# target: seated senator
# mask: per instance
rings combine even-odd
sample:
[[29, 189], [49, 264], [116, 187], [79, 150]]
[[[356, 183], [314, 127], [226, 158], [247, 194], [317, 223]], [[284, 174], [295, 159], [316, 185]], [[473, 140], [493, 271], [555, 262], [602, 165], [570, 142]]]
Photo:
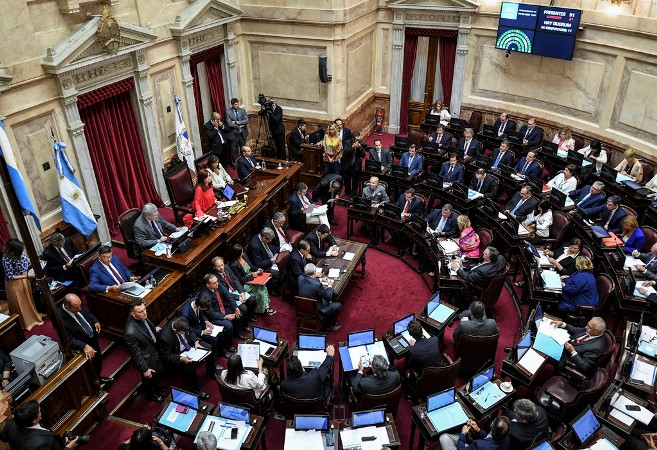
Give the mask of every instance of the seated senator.
[[627, 216], [627, 214], [621, 204], [622, 198], [616, 195], [608, 197], [606, 204], [598, 207], [598, 211], [601, 215], [601, 217], [596, 224], [603, 227], [607, 231], [617, 234], [621, 234], [621, 222], [623, 218]]
[[636, 158], [637, 151], [634, 149], [629, 149], [624, 152], [625, 157], [615, 168], [621, 175], [625, 175], [630, 177], [637, 183], [641, 183], [643, 180], [643, 167], [640, 161]]
[[[337, 319], [342, 307], [341, 303], [333, 300], [333, 280], [324, 277], [320, 280], [321, 272], [317, 273], [317, 267], [310, 263], [305, 265], [304, 270], [304, 274], [299, 276], [298, 281], [298, 290], [299, 296], [317, 300], [317, 309], [320, 316], [325, 323], [327, 331], [337, 331], [343, 327], [337, 323]], [[321, 281], [327, 284], [326, 289]]]
[[508, 119], [508, 115], [506, 112], [502, 112], [499, 117], [495, 122], [493, 126], [496, 128], [498, 137], [511, 132], [517, 131], [515, 130], [517, 125], [515, 121]]
[[530, 221], [527, 219], [521, 223], [534, 235], [530, 240], [533, 244], [538, 245], [543, 244], [550, 234], [550, 228], [553, 223], [553, 219], [551, 203], [547, 200], [541, 200], [538, 204], [534, 213], [534, 218]]
[[325, 213], [320, 215], [307, 215], [306, 212], [310, 207], [315, 205], [315, 201], [307, 195], [309, 189], [307, 184], [303, 182], [299, 182], [295, 188], [295, 193], [292, 194], [289, 200], [290, 210], [289, 217], [290, 227], [295, 230], [304, 231], [306, 223], [313, 224], [329, 224], [328, 217]]
[[202, 218], [206, 216], [206, 212], [216, 205], [217, 201], [215, 197], [211, 179], [209, 171], [206, 169], [200, 169], [197, 174], [197, 182], [194, 197], [192, 203], [192, 209], [195, 211], [194, 215], [190, 214], [186, 214], [183, 218], [184, 225], [191, 229], [194, 223], [194, 217], [198, 218]]
[[519, 175], [526, 177], [538, 177], [541, 173], [542, 168], [536, 159], [536, 151], [529, 151], [526, 156], [522, 157], [518, 162], [514, 168], [515, 172]]
[[139, 278], [132, 275], [130, 271], [120, 262], [119, 258], [112, 255], [112, 248], [108, 245], [100, 245], [98, 252], [98, 258], [89, 269], [89, 289], [93, 292], [120, 292], [120, 285], [128, 281], [136, 282]]
[[[509, 433], [511, 425], [509, 419], [504, 416], [499, 416], [494, 418], [491, 424], [491, 429], [489, 434], [481, 430], [475, 421], [470, 419], [462, 428], [460, 434], [456, 434], [444, 433], [439, 436], [440, 445], [442, 450], [505, 450], [509, 449]], [[468, 436], [473, 433], [472, 442], [468, 444]]]
[[481, 146], [481, 144], [478, 140], [473, 138], [474, 134], [474, 130], [471, 128], [465, 128], [463, 135], [458, 141], [457, 147], [463, 154], [463, 163], [467, 163], [471, 160], [476, 160]]
[[571, 191], [568, 195], [573, 199], [576, 209], [569, 213], [573, 215], [575, 211], [579, 211], [586, 217], [595, 219], [597, 216], [599, 207], [605, 204], [604, 182], [596, 181], [591, 185], [587, 185], [578, 190]]
[[168, 238], [169, 234], [180, 230], [181, 229], [163, 219], [158, 210], [156, 205], [152, 203], [146, 203], [142, 209], [142, 213], [136, 220], [133, 227], [135, 240], [142, 249], [148, 249], [160, 242], [165, 242]]
[[423, 206], [422, 202], [419, 198], [415, 196], [415, 188], [407, 188], [405, 193], [401, 194], [396, 204], [398, 207], [402, 209], [401, 218], [407, 218], [413, 216], [418, 216], [422, 214]]
[[263, 312], [269, 315], [274, 315], [278, 312], [270, 307], [270, 297], [266, 285], [249, 283], [255, 278], [263, 273], [263, 269], [258, 268], [252, 263], [244, 252], [243, 247], [239, 244], [234, 244], [231, 249], [231, 253], [233, 257], [229, 262], [229, 267], [231, 271], [237, 278], [239, 282], [243, 287], [245, 291], [255, 298], [256, 302], [256, 312], [261, 313]]
[[484, 288], [488, 287], [492, 279], [503, 272], [506, 266], [506, 260], [495, 247], [489, 246], [483, 251], [483, 262], [473, 267], [466, 271], [461, 267], [461, 263], [457, 261], [453, 261], [451, 266], [453, 270], [457, 270], [457, 275], [460, 277], [465, 288], [469, 290], [473, 286]]
[[298, 282], [299, 276], [303, 275], [306, 264], [310, 263], [315, 264], [317, 260], [310, 254], [310, 244], [305, 240], [301, 240], [298, 245], [297, 249], [291, 252], [286, 264], [284, 277], [288, 291], [289, 292], [295, 295], [298, 293]]
[[310, 253], [313, 258], [317, 258], [334, 257], [338, 256], [337, 243], [328, 226], [324, 224], [322, 224], [307, 234], [303, 239], [308, 242], [310, 249]]
[[464, 178], [465, 170], [463, 165], [457, 162], [457, 153], [449, 153], [449, 161], [443, 163], [440, 170], [439, 175], [445, 182], [456, 183], [462, 184]]
[[548, 415], [545, 409], [528, 399], [517, 399], [513, 404], [513, 410], [504, 408], [504, 415], [511, 420], [511, 427], [509, 435], [510, 441], [509, 448], [513, 450], [526, 450], [534, 446], [535, 443], [540, 442], [548, 438], [549, 426]]
[[645, 236], [639, 225], [636, 216], [629, 216], [622, 217], [621, 224], [622, 229], [620, 237], [624, 244], [623, 249], [624, 253], [631, 253], [635, 250], [641, 252], [645, 242]]
[[491, 168], [497, 168], [500, 164], [508, 166], [512, 166], [514, 158], [513, 153], [509, 150], [510, 144], [508, 140], [504, 139], [500, 144], [500, 147], [494, 149], [491, 157], [492, 161]]
[[233, 186], [234, 182], [220, 162], [218, 157], [213, 154], [208, 157], [207, 162], [207, 167], [210, 173], [211, 178], [213, 187], [216, 190], [223, 190], [227, 184]]
[[237, 165], [238, 177], [242, 180], [247, 177], [256, 170], [256, 166], [257, 162], [255, 158], [252, 154], [252, 149], [248, 146], [243, 146], [241, 149], [241, 156], [237, 160]]
[[456, 214], [453, 213], [451, 204], [445, 204], [441, 209], [435, 208], [425, 219], [428, 227], [432, 229], [435, 236], [445, 238], [450, 238], [456, 236], [458, 233], [457, 219]]
[[52, 235], [48, 246], [44, 248], [42, 257], [46, 264], [45, 268], [48, 275], [59, 281], [71, 281], [82, 286], [85, 282], [84, 276], [79, 266], [73, 266], [73, 259], [79, 252], [75, 244], [70, 238], [66, 238], [63, 234], [57, 232]]
[[496, 197], [497, 194], [498, 184], [497, 180], [492, 176], [486, 175], [486, 170], [481, 168], [476, 171], [470, 183], [469, 189], [481, 193], [484, 197], [491, 198]]
[[313, 399], [322, 396], [328, 399], [331, 395], [333, 390], [330, 382], [328, 376], [333, 368], [333, 362], [335, 353], [335, 349], [333, 345], [328, 345], [326, 349], [327, 355], [320, 366], [306, 372], [297, 356], [291, 356], [287, 361], [287, 377], [281, 381], [281, 391], [291, 397], [298, 399]]
[[431, 107], [429, 114], [436, 115], [440, 116], [440, 120], [448, 122], [451, 120], [451, 116], [448, 111], [446, 107], [443, 106], [441, 101], [437, 100]]
[[562, 297], [558, 307], [559, 311], [564, 312], [576, 312], [578, 306], [589, 306], [594, 307], [598, 305], [599, 299], [595, 274], [592, 273], [593, 269], [593, 265], [590, 259], [585, 256], [578, 256], [576, 259], [576, 270], [573, 274], [562, 279]]
[[524, 185], [517, 193], [515, 193], [507, 205], [505, 213], [510, 215], [520, 222], [524, 221], [530, 213], [534, 211], [539, 201], [533, 196], [532, 187], [528, 185]]
[[437, 128], [437, 131], [432, 134], [429, 138], [429, 142], [434, 143], [438, 145], [438, 153], [442, 154], [451, 147], [452, 143], [452, 136], [444, 131], [444, 127], [441, 123]]
[[522, 126], [519, 131], [523, 136], [523, 144], [532, 147], [537, 146], [543, 142], [543, 132], [540, 128], [536, 127], [536, 122], [535, 118], [531, 118], [527, 120], [527, 124]]
[[447, 362], [440, 351], [439, 346], [439, 341], [437, 336], [432, 336], [428, 338], [424, 337], [421, 324], [416, 318], [408, 324], [408, 332], [411, 338], [409, 341], [409, 354], [407, 362], [407, 368], [414, 370], [419, 376], [424, 368], [433, 367], [442, 367], [447, 365]]
[[401, 384], [401, 378], [399, 373], [394, 367], [389, 365], [388, 361], [381, 355], [375, 354], [370, 363], [372, 375], [364, 375], [365, 369], [361, 360], [358, 365], [358, 371], [351, 381], [351, 385], [356, 394], [367, 394], [378, 395], [387, 393], [391, 391]]
[[372, 206], [377, 207], [384, 203], [386, 203], [390, 200], [387, 193], [385, 189], [379, 182], [379, 178], [375, 176], [372, 176], [369, 183], [363, 189], [362, 194], [362, 198], [366, 199], [371, 200]]
[[388, 171], [390, 170], [394, 161], [394, 157], [389, 149], [383, 148], [380, 139], [376, 139], [374, 142], [374, 147], [370, 150], [369, 155], [369, 159], [380, 163], [382, 173], [384, 170]]
[[596, 168], [596, 172], [600, 172], [602, 166], [607, 163], [608, 159], [607, 151], [603, 149], [601, 143], [597, 140], [592, 140], [590, 145], [579, 150], [577, 152], [584, 155], [584, 157], [594, 160]]
[[260, 399], [267, 386], [266, 372], [263, 368], [263, 359], [259, 357], [258, 364], [258, 374], [257, 376], [250, 370], [244, 368], [241, 356], [237, 354], [233, 354], [228, 360], [226, 369], [222, 371], [220, 377], [226, 384], [234, 388], [241, 389], [250, 389], [254, 390], [256, 398]]
[[570, 275], [576, 272], [576, 259], [579, 255], [582, 249], [582, 240], [578, 238], [574, 238], [568, 243], [566, 247], [558, 246], [554, 251], [546, 249], [544, 252], [549, 262], [554, 265], [557, 271], [561, 275]]
[[554, 137], [552, 141], [553, 143], [558, 144], [558, 150], [567, 152], [573, 150], [575, 146], [575, 141], [572, 137], [572, 133], [569, 127], [562, 127], [559, 131]]
[[591, 375], [597, 367], [599, 359], [605, 351], [607, 346], [603, 336], [606, 329], [606, 323], [601, 317], [594, 317], [583, 327], [575, 327], [560, 321], [555, 321], [551, 323], [558, 328], [565, 328], [569, 334], [571, 340], [564, 344], [564, 351], [561, 359], [559, 362], [559, 367], [563, 367], [568, 362], [574, 363], [576, 367], [586, 375]]
[[473, 301], [469, 306], [469, 316], [465, 315], [469, 320], [462, 319], [453, 331], [453, 340], [455, 349], [462, 334], [466, 334], [472, 336], [492, 336], [499, 332], [499, 329], [495, 319], [486, 317], [485, 306], [481, 301]]
[[411, 144], [409, 147], [407, 152], [404, 152], [400, 161], [400, 166], [408, 168], [408, 173], [411, 177], [415, 177], [419, 175], [423, 170], [423, 159], [422, 155], [417, 154], [416, 144]]
[[278, 254], [278, 250], [271, 244], [275, 235], [274, 231], [267, 227], [263, 227], [261, 231], [250, 239], [247, 253], [250, 260], [257, 268], [261, 269], [265, 272], [271, 273], [272, 277], [267, 284], [267, 288], [270, 295], [277, 296], [279, 295], [278, 291], [282, 275], [281, 271], [276, 262]]
[[558, 174], [550, 180], [548, 181], [547, 185], [554, 189], [558, 190], [565, 194], [575, 190], [577, 186], [577, 179], [574, 175], [577, 169], [577, 167], [573, 164], [569, 164], [565, 167], [564, 171]]
[[473, 228], [469, 217], [465, 215], [460, 215], [457, 219], [457, 223], [460, 233], [458, 241], [458, 245], [460, 250], [459, 255], [470, 258], [477, 258], [481, 257], [479, 248], [480, 244], [480, 238]]

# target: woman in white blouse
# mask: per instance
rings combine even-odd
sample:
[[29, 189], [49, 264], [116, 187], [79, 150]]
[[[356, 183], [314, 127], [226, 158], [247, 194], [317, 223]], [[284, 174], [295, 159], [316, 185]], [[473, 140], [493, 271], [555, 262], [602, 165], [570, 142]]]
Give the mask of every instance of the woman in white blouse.
[[570, 128], [565, 127], [561, 129], [554, 137], [552, 141], [553, 143], [558, 144], [558, 150], [566, 151], [574, 150], [575, 142], [573, 138], [572, 139], [572, 134]]
[[258, 364], [258, 375], [256, 376], [252, 371], [244, 369], [240, 355], [234, 354], [228, 360], [227, 365], [227, 369], [223, 370], [221, 374], [221, 379], [228, 385], [238, 389], [253, 389], [257, 398], [260, 399], [267, 387], [266, 374], [263, 368], [263, 359], [259, 357]]
[[596, 172], [600, 172], [601, 168], [608, 160], [608, 156], [606, 150], [603, 149], [600, 142], [597, 140], [592, 140], [590, 145], [579, 150], [578, 149], [578, 153], [583, 154], [585, 158], [591, 159], [595, 161]]
[[562, 193], [567, 194], [572, 191], [576, 189], [577, 185], [577, 180], [574, 174], [577, 168], [574, 164], [570, 164], [566, 166], [564, 171], [558, 174], [552, 179], [548, 181], [547, 185], [562, 192]]
[[430, 114], [433, 115], [439, 115], [441, 121], [449, 122], [451, 120], [451, 116], [447, 110], [443, 108], [441, 101], [437, 100], [432, 106], [430, 110]]
[[233, 181], [222, 165], [220, 164], [219, 159], [216, 155], [213, 154], [208, 157], [207, 162], [207, 167], [210, 173], [211, 177], [212, 185], [214, 189], [219, 189], [223, 190], [227, 184], [229, 185], [233, 185]]
[[529, 224], [526, 220], [523, 224], [529, 231], [535, 233], [530, 242], [537, 245], [543, 244], [550, 234], [550, 227], [553, 222], [553, 217], [550, 203], [546, 200], [541, 200], [537, 206], [537, 208], [534, 214], [534, 219]]

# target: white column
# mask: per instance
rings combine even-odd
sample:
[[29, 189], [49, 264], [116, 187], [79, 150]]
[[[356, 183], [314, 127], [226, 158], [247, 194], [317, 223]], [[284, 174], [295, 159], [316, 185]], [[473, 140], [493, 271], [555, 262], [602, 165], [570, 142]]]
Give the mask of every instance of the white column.
[[470, 13], [462, 13], [459, 25], [458, 32], [456, 53], [454, 65], [454, 73], [452, 83], [452, 93], [450, 101], [450, 109], [452, 113], [459, 117], [463, 94], [465, 66], [468, 50], [468, 41], [470, 30]]
[[[182, 39], [182, 52], [180, 57], [182, 73], [183, 92], [179, 96], [187, 113], [188, 120], [186, 123], [188, 134], [191, 138], [194, 148], [194, 153], [198, 155], [202, 154], [202, 146], [200, 133], [203, 133], [203, 128], [197, 130], [198, 119], [195, 104], [195, 97], [193, 87], [193, 78], [190, 65], [191, 52], [189, 50], [187, 39]], [[195, 131], [190, 134], [190, 129]]]
[[[236, 62], [235, 41], [235, 35], [231, 26], [227, 24], [226, 33], [227, 37], [224, 42], [225, 58], [225, 66], [226, 84], [228, 87], [228, 91], [224, 93], [227, 104], [232, 97], [239, 97]], [[247, 104], [246, 99], [240, 99], [242, 103]], [[226, 108], [230, 107], [226, 104]]]
[[390, 106], [388, 128], [388, 132], [394, 134], [399, 133], [400, 127], [400, 116], [403, 74], [404, 52], [404, 42], [405, 38], [402, 12], [395, 12], [393, 24], [391, 69], [390, 86]]

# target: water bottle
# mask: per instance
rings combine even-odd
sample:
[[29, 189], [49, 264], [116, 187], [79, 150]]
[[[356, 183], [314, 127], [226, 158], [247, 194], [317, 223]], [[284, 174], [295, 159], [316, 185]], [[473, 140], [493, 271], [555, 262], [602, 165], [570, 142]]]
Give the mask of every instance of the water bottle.
[[149, 282], [153, 288], [157, 285], [155, 284], [157, 284], [155, 279], [153, 275], [152, 274], [149, 280]]
[[266, 168], [266, 163], [263, 159], [262, 164], [262, 169], [265, 170]]
[[167, 258], [171, 258], [172, 254], [171, 253], [171, 249], [168, 245], [167, 247], [166, 254]]

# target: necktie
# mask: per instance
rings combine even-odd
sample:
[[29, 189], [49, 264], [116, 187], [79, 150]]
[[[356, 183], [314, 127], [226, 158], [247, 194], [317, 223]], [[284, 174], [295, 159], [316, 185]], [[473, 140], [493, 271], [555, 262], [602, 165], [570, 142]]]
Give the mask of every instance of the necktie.
[[150, 221], [151, 226], [154, 232], [158, 238], [162, 237], [163, 235], [159, 228], [156, 224], [155, 221]]
[[228, 277], [227, 276], [226, 272], [224, 272], [223, 275], [223, 277], [225, 281], [226, 282], [228, 287], [231, 292], [234, 290], [230, 282]]
[[483, 185], [483, 180], [479, 180], [477, 188], [477, 192], [480, 192], [481, 191], [482, 183]]
[[262, 244], [267, 253], [270, 258], [274, 256], [273, 255], [268, 245], [269, 244], [262, 243], [262, 240], [261, 242]]
[[515, 214], [516, 212], [522, 205], [525, 201], [524, 197], [523, 199], [520, 200], [515, 207], [511, 212], [511, 214]]
[[214, 291], [219, 307], [219, 308], [222, 314], [224, 315], [226, 314], [224, 306], [218, 290], [216, 290]]
[[191, 348], [187, 340], [183, 334], [178, 334], [179, 339], [185, 350], [186, 351], [190, 350]]
[[379, 149], [377, 152], [377, 157], [378, 161], [381, 161], [381, 152]]
[[247, 160], [251, 166], [252, 167], [254, 167], [254, 164], [252, 160], [250, 159], [252, 158], [247, 158]]
[[443, 231], [446, 221], [447, 220], [443, 217], [441, 217], [441, 219], [438, 225], [437, 230], [439, 231]]
[[58, 248], [59, 252], [64, 259], [66, 263], [69, 263], [71, 260], [72, 259], [68, 256], [63, 248]]
[[156, 342], [156, 339], [149, 325], [147, 324], [146, 320], [139, 320], [141, 321], [137, 321], [146, 331], [148, 335], [149, 335], [153, 342]]
[[577, 206], [581, 206], [591, 195], [590, 193], [586, 195], [577, 205]]
[[450, 165], [450, 166], [447, 173], [447, 177], [449, 180], [449, 177], [451, 174], [453, 170], [453, 166]]
[[318, 248], [322, 249], [322, 239], [319, 235], [318, 238]]
[[466, 140], [464, 148], [464, 154], [467, 154], [468, 149], [470, 144], [470, 140]]
[[495, 161], [492, 167], [495, 168], [497, 167], [503, 155], [503, 152], [500, 151], [498, 154], [498, 156]]
[[92, 337], [93, 335], [93, 330], [89, 323], [87, 321], [79, 311], [77, 314], [76, 312], [76, 317], [79, 323], [83, 329], [87, 336]]
[[279, 227], [281, 226], [277, 227], [281, 237], [284, 239], [285, 243], [289, 243], [289, 241], [282, 228], [283, 227]]
[[527, 128], [526, 134], [525, 134], [524, 138], [527, 139], [527, 136], [530, 134], [531, 130], [532, 129]]
[[521, 172], [522, 175], [524, 175], [530, 163], [531, 162], [526, 162], [526, 163]]
[[119, 284], [122, 284], [125, 280], [121, 276], [117, 270], [110, 264], [109, 263], [108, 268], [109, 268], [111, 273], [115, 279]]
[[590, 337], [587, 335], [585, 335], [581, 337], [574, 340], [573, 342], [574, 344], [578, 344], [583, 342], [587, 340]]
[[503, 122], [501, 125], [500, 130], [499, 128], [499, 133], [502, 134], [505, 128], [506, 124], [506, 122]]
[[436, 143], [440, 144], [442, 136], [442, 134], [438, 134], [436, 139]]
[[412, 161], [414, 157], [415, 156], [411, 156], [409, 159], [408, 164], [408, 166], [409, 170], [412, 164]]
[[611, 221], [616, 210], [612, 210], [610, 213], [609, 217], [604, 226], [604, 229], [607, 230], [609, 230], [608, 229], [610, 222]]
[[403, 211], [404, 214], [407, 214], [410, 206], [410, 201], [407, 200]]
[[304, 206], [308, 206], [310, 203], [310, 202], [306, 200], [305, 196], [299, 195], [299, 197], [302, 202]]

